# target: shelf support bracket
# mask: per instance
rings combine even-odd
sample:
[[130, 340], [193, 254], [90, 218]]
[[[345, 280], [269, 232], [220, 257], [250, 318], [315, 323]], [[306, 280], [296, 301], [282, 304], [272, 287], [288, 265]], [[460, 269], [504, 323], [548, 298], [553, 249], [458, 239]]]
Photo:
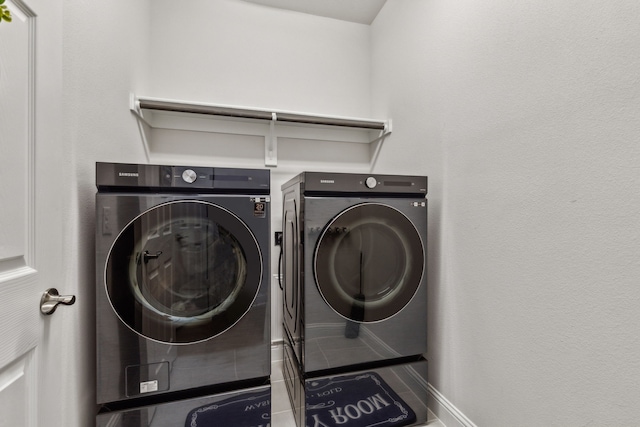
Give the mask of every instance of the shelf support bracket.
[[272, 112], [272, 117], [269, 126], [269, 131], [265, 138], [265, 166], [277, 167], [277, 136], [275, 130], [275, 124], [277, 120], [277, 113]]
[[390, 119], [385, 122], [384, 129], [380, 132], [379, 136], [371, 141], [370, 151], [371, 155], [370, 166], [370, 172], [373, 173], [384, 141], [388, 135], [392, 133], [392, 120]]
[[144, 117], [140, 107], [140, 103], [134, 93], [130, 93], [129, 100], [129, 106], [130, 110], [137, 118], [137, 122], [142, 141], [146, 159], [150, 163], [150, 151], [148, 139], [144, 124], [146, 121]]

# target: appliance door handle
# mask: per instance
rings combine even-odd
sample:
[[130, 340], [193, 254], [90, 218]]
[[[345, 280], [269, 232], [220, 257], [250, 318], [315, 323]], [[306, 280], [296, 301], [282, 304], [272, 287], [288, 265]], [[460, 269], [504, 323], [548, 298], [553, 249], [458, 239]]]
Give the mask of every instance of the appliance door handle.
[[280, 246], [280, 251], [278, 265], [278, 280], [279, 286], [281, 291], [285, 291], [284, 290], [282, 282], [282, 270], [283, 252], [283, 248], [284, 244], [282, 243]]
[[59, 304], [68, 305], [73, 305], [76, 299], [75, 295], [59, 295], [58, 290], [54, 288], [50, 288], [45, 291], [42, 296], [40, 303], [40, 311], [46, 315], [50, 315], [54, 313], [56, 309]]

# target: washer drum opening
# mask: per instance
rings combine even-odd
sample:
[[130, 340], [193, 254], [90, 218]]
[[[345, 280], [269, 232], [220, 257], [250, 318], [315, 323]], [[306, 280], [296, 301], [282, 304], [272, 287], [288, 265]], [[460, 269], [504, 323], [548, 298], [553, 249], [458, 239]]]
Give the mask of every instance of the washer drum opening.
[[180, 344], [202, 341], [219, 335], [239, 321], [251, 307], [259, 289], [263, 266], [257, 242], [247, 226], [235, 215], [222, 207], [202, 201], [189, 200], [165, 203], [145, 211], [127, 225], [118, 236], [109, 253], [105, 273], [105, 284], [108, 297], [115, 312], [127, 326], [142, 336], [161, 342]]

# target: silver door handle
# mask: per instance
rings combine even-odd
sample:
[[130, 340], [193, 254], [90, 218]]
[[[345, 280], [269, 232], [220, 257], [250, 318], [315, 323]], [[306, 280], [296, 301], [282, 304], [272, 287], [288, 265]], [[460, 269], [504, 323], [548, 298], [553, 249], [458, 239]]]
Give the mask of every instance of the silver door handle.
[[42, 313], [46, 315], [50, 315], [54, 313], [58, 305], [59, 304], [70, 305], [74, 304], [76, 299], [74, 295], [59, 295], [58, 290], [54, 288], [50, 288], [43, 294], [40, 303], [40, 309]]

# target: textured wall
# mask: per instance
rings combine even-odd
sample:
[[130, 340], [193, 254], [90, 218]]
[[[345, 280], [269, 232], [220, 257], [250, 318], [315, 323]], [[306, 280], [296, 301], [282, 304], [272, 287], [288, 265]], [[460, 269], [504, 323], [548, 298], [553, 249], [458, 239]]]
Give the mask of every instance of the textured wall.
[[368, 116], [370, 108], [369, 49], [369, 26], [281, 10], [233, 0], [190, 0], [177, 7], [173, 0], [153, 0], [152, 5], [151, 56], [150, 84], [153, 96], [197, 101], [349, 116]]
[[63, 246], [66, 274], [64, 287], [77, 296], [77, 302], [55, 326], [59, 339], [56, 345], [61, 353], [56, 358], [58, 369], [65, 371], [65, 383], [59, 384], [58, 397], [60, 405], [64, 405], [63, 418], [51, 422], [56, 425], [75, 427], [87, 427], [95, 424], [95, 282], [94, 237], [95, 165], [95, 161], [144, 162], [145, 156], [136, 119], [128, 109], [129, 92], [144, 89], [147, 63], [149, 12], [147, 0], [102, 2], [86, 2], [74, 0], [64, 0], [63, 25], [63, 94], [60, 105], [64, 113], [64, 143], [71, 148], [59, 168], [62, 173], [70, 175], [70, 187], [59, 190], [66, 192], [62, 215], [66, 219]]
[[[637, 36], [640, 7], [636, 1], [603, 2], [599, 1], [532, 2], [451, 0], [444, 1], [390, 0], [374, 24], [374, 52], [385, 42], [384, 53], [401, 49], [400, 62], [387, 63], [382, 51], [375, 56], [373, 67], [386, 70], [374, 83], [374, 109], [403, 110], [404, 121], [417, 124], [406, 131], [411, 151], [422, 153], [427, 165], [442, 162], [426, 172], [442, 181], [442, 187], [430, 187], [431, 197], [442, 198], [442, 207], [431, 206], [430, 214], [441, 215], [436, 253], [430, 253], [430, 382], [478, 426], [532, 426], [635, 425], [639, 416], [640, 387], [635, 380], [640, 375], [638, 330], [640, 294], [639, 218], [640, 110], [640, 40]], [[391, 87], [404, 96], [378, 95]], [[405, 79], [408, 64], [416, 71], [414, 78]]]

